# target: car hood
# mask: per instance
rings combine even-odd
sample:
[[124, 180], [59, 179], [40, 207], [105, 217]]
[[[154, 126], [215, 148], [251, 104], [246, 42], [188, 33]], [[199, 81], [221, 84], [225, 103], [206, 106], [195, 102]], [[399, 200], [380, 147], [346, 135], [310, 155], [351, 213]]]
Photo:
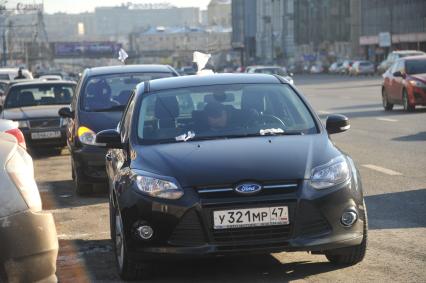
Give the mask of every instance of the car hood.
[[229, 185], [247, 181], [258, 182], [309, 179], [312, 167], [324, 164], [341, 153], [333, 145], [326, 134], [318, 134], [316, 135], [269, 137], [259, 137], [235, 139], [194, 142], [141, 146], [135, 148], [136, 156], [131, 165], [132, 169], [138, 169], [165, 176], [173, 176], [184, 187], [193, 187], [211, 185]]
[[58, 111], [65, 105], [47, 105], [43, 106], [39, 105], [39, 106], [24, 107], [18, 108], [13, 108], [5, 109], [2, 113], [2, 118], [12, 120], [24, 120], [38, 118], [42, 118], [59, 117]]
[[120, 121], [123, 113], [122, 111], [100, 112], [85, 112], [81, 111], [79, 114], [79, 126], [83, 126], [87, 127], [97, 133], [103, 130], [112, 129], [116, 129], [118, 124]]
[[411, 75], [411, 77], [424, 83], [426, 83], [426, 73], [422, 74]]

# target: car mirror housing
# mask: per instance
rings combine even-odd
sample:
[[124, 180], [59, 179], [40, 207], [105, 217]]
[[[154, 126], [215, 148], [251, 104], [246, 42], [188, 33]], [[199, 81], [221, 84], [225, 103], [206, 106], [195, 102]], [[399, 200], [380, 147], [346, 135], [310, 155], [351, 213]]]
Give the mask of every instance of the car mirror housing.
[[350, 127], [349, 119], [346, 116], [338, 114], [336, 114], [328, 116], [326, 123], [326, 129], [329, 134], [332, 134], [339, 133], [347, 131]]
[[61, 108], [58, 112], [59, 116], [63, 118], [74, 118], [74, 114], [70, 109], [69, 107], [65, 107]]
[[96, 144], [102, 144], [103, 146], [104, 147], [109, 148], [113, 148], [118, 149], [123, 148], [123, 145], [121, 141], [121, 137], [119, 132], [115, 129], [109, 129], [99, 132], [96, 136]]
[[396, 77], [403, 77], [403, 73], [402, 75], [401, 71], [397, 71], [393, 73], [393, 76]]

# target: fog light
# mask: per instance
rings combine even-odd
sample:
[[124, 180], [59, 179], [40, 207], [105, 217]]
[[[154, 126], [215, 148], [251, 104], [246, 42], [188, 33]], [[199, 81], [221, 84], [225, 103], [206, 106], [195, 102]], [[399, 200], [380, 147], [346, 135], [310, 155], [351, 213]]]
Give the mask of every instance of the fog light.
[[138, 236], [144, 240], [149, 240], [153, 235], [153, 230], [151, 226], [147, 225], [143, 225], [137, 228]]
[[352, 226], [357, 220], [358, 216], [356, 212], [354, 211], [347, 211], [345, 212], [344, 212], [341, 218], [341, 222], [343, 226], [348, 227]]

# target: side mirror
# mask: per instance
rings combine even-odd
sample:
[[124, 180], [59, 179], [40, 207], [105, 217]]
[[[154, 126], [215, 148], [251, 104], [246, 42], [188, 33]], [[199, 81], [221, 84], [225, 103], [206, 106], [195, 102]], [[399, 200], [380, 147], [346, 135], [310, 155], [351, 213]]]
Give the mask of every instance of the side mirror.
[[332, 134], [344, 132], [350, 129], [350, 125], [349, 120], [346, 116], [338, 114], [334, 114], [336, 115], [331, 115], [327, 117], [326, 124], [326, 129], [329, 134]]
[[68, 107], [65, 107], [61, 108], [58, 112], [59, 116], [63, 118], [74, 118], [74, 114]]
[[393, 73], [393, 76], [396, 77], [403, 77], [404, 75], [400, 72], [402, 71], [397, 71]]
[[121, 141], [121, 137], [119, 132], [115, 129], [110, 129], [99, 132], [96, 136], [96, 143], [99, 144], [105, 145], [106, 148], [112, 148], [119, 149], [123, 148], [123, 145]]

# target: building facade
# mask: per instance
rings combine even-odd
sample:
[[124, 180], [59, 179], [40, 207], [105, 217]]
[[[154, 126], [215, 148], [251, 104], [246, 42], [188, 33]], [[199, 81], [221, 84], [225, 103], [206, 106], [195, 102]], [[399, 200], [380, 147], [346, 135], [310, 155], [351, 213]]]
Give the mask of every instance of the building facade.
[[378, 62], [384, 59], [390, 51], [397, 49], [410, 49], [426, 51], [426, 1], [422, 0], [358, 0], [360, 3], [361, 13], [360, 17], [361, 27], [361, 36], [359, 37], [360, 51], [360, 55], [373, 61]]
[[[130, 52], [140, 59], [137, 63], [147, 63], [160, 62], [178, 66], [186, 65], [192, 62], [192, 55], [194, 51], [197, 51], [214, 54], [227, 54], [231, 49], [231, 29], [219, 27], [205, 28], [166, 27], [154, 27], [144, 31], [131, 33], [129, 41], [130, 45]], [[227, 62], [216, 62], [216, 67], [221, 67]]]
[[214, 26], [231, 27], [231, 1], [229, 0], [211, 0], [211, 1], [208, 6], [207, 12], [208, 20], [208, 25], [210, 26]]
[[240, 52], [241, 56], [240, 63], [242, 65], [247, 65], [254, 64], [256, 60], [256, 44], [257, 22], [257, 0], [232, 0], [232, 47]]
[[284, 59], [286, 59], [294, 57], [295, 48], [294, 25], [294, 0], [257, 0], [256, 19], [257, 26], [256, 39], [256, 54], [259, 60], [263, 63], [277, 63], [284, 64]]

